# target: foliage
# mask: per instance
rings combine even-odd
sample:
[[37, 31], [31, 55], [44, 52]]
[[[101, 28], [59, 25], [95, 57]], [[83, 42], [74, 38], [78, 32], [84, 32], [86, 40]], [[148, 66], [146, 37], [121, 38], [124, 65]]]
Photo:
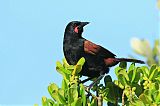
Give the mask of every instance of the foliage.
[[125, 65], [123, 64], [125, 63], [121, 63], [115, 70], [117, 77], [119, 79], [114, 81], [116, 85], [117, 85], [122, 89], [124, 94], [127, 99], [126, 101], [125, 99], [123, 104], [125, 104], [131, 106], [147, 106], [145, 105], [151, 106], [160, 105], [160, 67], [156, 66], [157, 65], [152, 65], [150, 69], [148, 67], [144, 66], [140, 67], [136, 67], [134, 63], [131, 64], [128, 70], [127, 70]]
[[85, 94], [85, 90], [83, 84], [79, 84], [79, 78], [78, 73], [80, 72], [85, 61], [84, 58], [81, 58], [75, 66], [71, 65], [67, 65], [69, 64], [64, 60], [63, 59], [63, 64], [62, 64], [59, 62], [56, 63], [57, 66], [56, 67], [57, 70], [63, 77], [61, 88], [58, 87], [55, 83], [51, 83], [48, 87], [48, 91], [50, 94], [52, 98], [53, 99], [49, 99], [45, 97], [42, 97], [42, 105], [45, 106], [62, 106], [66, 105], [73, 106], [77, 106], [86, 105], [86, 99], [87, 101]]
[[[102, 106], [102, 105], [104, 101], [108, 102], [108, 106], [117, 105], [122, 102], [122, 105], [131, 106], [136, 106], [140, 105], [142, 106], [149, 105], [147, 106], [156, 105], [160, 105], [160, 68], [156, 65], [152, 65], [150, 69], [146, 66], [136, 67], [134, 62], [131, 64], [127, 70], [127, 66], [126, 62], [121, 62], [119, 66], [115, 68], [115, 73], [117, 77], [117, 80], [112, 81], [112, 80], [111, 76], [107, 75], [104, 78], [104, 84], [100, 84], [100, 83], [94, 86], [91, 90], [92, 91], [87, 91], [86, 87], [81, 83], [80, 82], [80, 77], [78, 73], [80, 72], [85, 61], [85, 59], [81, 58], [75, 66], [71, 65], [68, 64], [64, 58], [63, 63], [57, 62], [56, 67], [57, 71], [63, 76], [62, 84], [59, 88], [55, 83], [51, 83], [48, 87], [48, 91], [53, 99], [45, 98], [47, 97], [42, 97], [42, 105], [45, 106]], [[102, 101], [101, 105], [98, 105], [99, 101], [100, 100]], [[92, 97], [85, 96], [89, 93]], [[98, 92], [97, 96], [94, 92]]]
[[158, 40], [155, 40], [154, 46], [152, 49], [148, 41], [144, 39], [141, 40], [137, 38], [133, 38], [131, 41], [131, 45], [135, 53], [136, 53], [146, 58], [147, 59], [147, 63], [150, 67], [153, 63], [154, 64], [160, 65], [160, 40], [156, 39]]

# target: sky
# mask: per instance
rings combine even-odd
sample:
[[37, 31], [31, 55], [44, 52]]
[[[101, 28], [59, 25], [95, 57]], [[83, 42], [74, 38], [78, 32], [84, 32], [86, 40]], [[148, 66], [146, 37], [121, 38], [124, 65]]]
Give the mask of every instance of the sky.
[[[130, 43], [132, 37], [137, 37], [143, 39], [143, 38], [148, 39], [152, 46], [154, 39], [158, 38], [159, 31], [158, 12], [156, 5], [156, 0], [87, 0], [83, 0], [79, 1], [71, 0], [0, 0], [0, 105], [32, 105], [36, 103], [41, 105], [41, 97], [44, 96], [51, 98], [47, 90], [48, 83], [56, 82], [60, 87], [62, 76], [56, 72], [55, 65], [56, 61], [61, 61], [64, 57], [62, 48], [63, 40], [63, 36], [65, 27], [69, 22], [75, 20], [84, 21], [88, 21], [91, 23], [85, 27], [84, 30], [83, 36], [87, 39], [91, 40], [95, 43], [99, 44], [111, 51], [119, 57], [128, 57], [128, 55], [132, 55], [137, 58], [141, 58], [132, 51]], [[115, 75], [112, 67], [109, 74], [115, 79]]]

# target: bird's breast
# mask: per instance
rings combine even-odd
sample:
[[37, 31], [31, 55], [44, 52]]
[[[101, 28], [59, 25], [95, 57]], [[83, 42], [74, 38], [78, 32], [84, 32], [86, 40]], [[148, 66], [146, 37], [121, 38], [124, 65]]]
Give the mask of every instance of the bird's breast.
[[78, 41], [71, 41], [73, 42], [69, 41], [71, 42], [64, 42], [63, 47], [64, 54], [66, 59], [69, 64], [75, 65], [81, 57], [83, 57], [82, 53], [83, 55], [83, 43]]

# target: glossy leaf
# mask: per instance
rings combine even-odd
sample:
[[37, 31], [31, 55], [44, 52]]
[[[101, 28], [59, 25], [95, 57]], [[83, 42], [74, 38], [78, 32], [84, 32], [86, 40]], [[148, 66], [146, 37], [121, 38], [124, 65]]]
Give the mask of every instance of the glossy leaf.
[[64, 97], [64, 90], [63, 89], [59, 89], [58, 92], [58, 98], [61, 104], [62, 104], [66, 105], [66, 101]]
[[127, 68], [127, 62], [120, 62], [119, 67], [125, 69]]
[[47, 100], [49, 104], [49, 106], [52, 106], [56, 103], [51, 99], [47, 99]]
[[64, 66], [58, 61], [56, 63], [56, 69], [59, 73], [63, 75], [64, 74], [62, 70], [60, 69]]
[[139, 95], [143, 93], [143, 89], [142, 86], [138, 85], [140, 84], [135, 83], [133, 85], [132, 83], [132, 88], [135, 87], [136, 87], [136, 88], [135, 92], [137, 96], [141, 96]]
[[63, 79], [62, 82], [62, 88], [63, 90], [68, 89], [68, 85], [65, 79]]
[[132, 78], [131, 82], [133, 82], [135, 78], [138, 74], [137, 73], [137, 69], [136, 67], [133, 71]]
[[93, 98], [91, 102], [91, 105], [89, 106], [97, 106], [97, 99], [95, 98]]
[[46, 96], [45, 98], [43, 95], [42, 100], [42, 106], [49, 106]]
[[136, 74], [134, 79], [132, 76], [133, 81], [132, 79], [132, 82], [137, 83], [140, 81], [141, 74], [141, 70], [138, 66], [136, 69]]
[[105, 88], [102, 92], [103, 96], [107, 96], [109, 92], [109, 88]]
[[128, 104], [128, 105], [125, 106], [150, 106], [145, 104], [144, 105], [143, 101], [139, 100], [137, 100], [133, 102]]
[[127, 85], [127, 82], [125, 78], [121, 73], [118, 77], [118, 79], [123, 86]]
[[116, 80], [114, 81], [115, 85], [116, 85], [122, 89], [124, 89], [124, 87], [120, 82], [119, 80]]
[[72, 97], [73, 93], [71, 89], [72, 88], [69, 88], [68, 93], [68, 103], [71, 104], [74, 100], [73, 95]]
[[135, 68], [135, 63], [132, 63], [129, 68], [128, 70], [128, 74], [131, 70], [132, 72]]
[[118, 66], [118, 67], [115, 68], [115, 73], [118, 78], [118, 76], [120, 71], [124, 69], [122, 68]]
[[110, 75], [106, 75], [104, 78], [104, 82], [106, 86], [106, 82], [112, 82], [112, 79]]
[[77, 70], [76, 73], [78, 73], [82, 70], [82, 66], [83, 66], [85, 62], [85, 58], [83, 56], [78, 62], [76, 65]]
[[154, 69], [149, 77], [149, 80], [151, 80], [155, 78], [158, 74], [159, 73], [157, 69]]
[[152, 65], [152, 66], [149, 72], [149, 80], [151, 80], [155, 78], [158, 74], [159, 73], [157, 68], [156, 65]]
[[80, 84], [80, 95], [82, 96], [82, 100], [83, 106], [86, 106], [86, 100], [85, 89], [83, 85], [84, 84]]
[[63, 66], [66, 67], [70, 66], [65, 58], [62, 59], [63, 63]]
[[110, 89], [109, 90], [107, 95], [105, 99], [104, 97], [104, 99], [112, 103], [115, 103], [117, 101], [118, 97], [118, 87], [112, 82], [108, 82], [106, 88]]
[[128, 82], [129, 80], [129, 78], [127, 73], [125, 69], [122, 70], [117, 74], [122, 75], [123, 75]]
[[57, 62], [57, 68], [56, 66], [57, 71], [59, 71], [63, 76], [63, 73], [67, 74], [71, 74], [71, 71], [68, 70], [64, 68], [62, 64], [59, 62]]
[[142, 65], [141, 70], [144, 76], [146, 76], [148, 79], [149, 75], [149, 70], [147, 66], [143, 66]]
[[82, 98], [80, 96], [79, 98], [75, 98], [74, 102], [70, 105], [72, 106], [82, 106]]
[[141, 101], [143, 101], [144, 104], [151, 104], [152, 102], [149, 98], [149, 97], [144, 94], [141, 94], [139, 97]]
[[136, 74], [132, 72], [134, 72], [134, 70], [131, 70], [127, 72], [128, 74], [129, 80], [132, 81], [133, 74]]
[[[155, 98], [155, 102], [160, 104], [160, 91], [157, 91], [157, 96]], [[154, 95], [154, 94], [153, 93], [153, 95]]]
[[85, 62], [85, 58], [83, 56], [77, 63], [77, 65], [79, 65], [83, 66], [83, 65]]
[[48, 90], [51, 96], [55, 101], [59, 101], [58, 94], [58, 86], [54, 83], [53, 83], [48, 86]]

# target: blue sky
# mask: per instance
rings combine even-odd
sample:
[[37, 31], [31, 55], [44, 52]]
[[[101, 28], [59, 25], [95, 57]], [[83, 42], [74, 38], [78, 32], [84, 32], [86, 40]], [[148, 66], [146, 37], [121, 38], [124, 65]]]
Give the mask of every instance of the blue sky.
[[[137, 57], [133, 52], [130, 45], [130, 41], [132, 37], [145, 38], [149, 40], [152, 45], [154, 39], [158, 38], [158, 11], [156, 5], [156, 0], [118, 0], [120, 1], [112, 0], [82, 0], [80, 1], [70, 0], [5, 0], [0, 0], [0, 85], [0, 104], [8, 104], [31, 105], [35, 103], [41, 104], [41, 96], [49, 96], [47, 89], [48, 84], [52, 82], [58, 83], [59, 86], [61, 82], [61, 76], [56, 72], [55, 67], [55, 61], [63, 59], [62, 44], [64, 29], [67, 23], [73, 20], [88, 21], [91, 23], [86, 26], [83, 33], [84, 37], [96, 43], [101, 45], [110, 50], [114, 53], [119, 57], [126, 57], [130, 54]], [[115, 78], [114, 72], [112, 68], [109, 74]]]

